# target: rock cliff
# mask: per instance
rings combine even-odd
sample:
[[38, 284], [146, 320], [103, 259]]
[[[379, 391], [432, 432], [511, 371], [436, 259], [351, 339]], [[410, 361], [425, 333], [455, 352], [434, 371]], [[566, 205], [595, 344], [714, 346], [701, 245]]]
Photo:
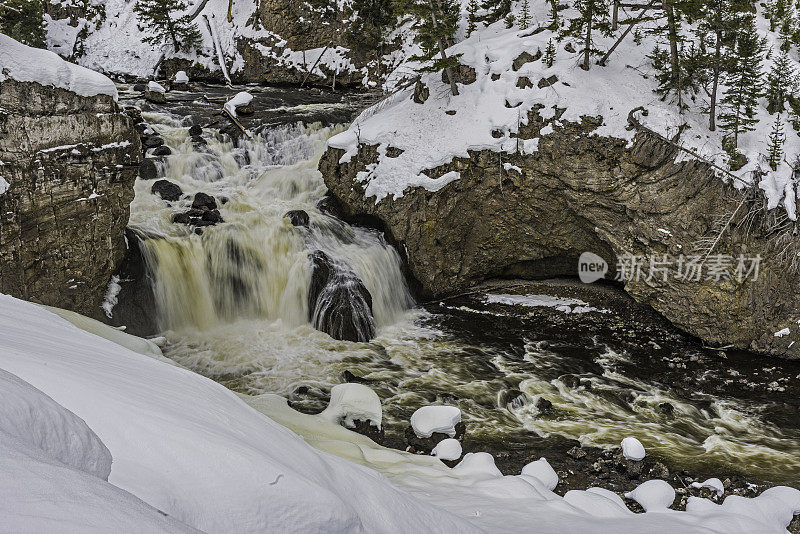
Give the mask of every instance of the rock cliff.
[[[584, 117], [581, 123], [559, 120], [564, 110], [545, 120], [536, 108], [530, 112], [527, 124], [518, 131], [521, 140], [538, 138], [538, 151], [529, 154], [476, 150], [424, 173], [434, 180], [456, 170], [461, 177], [434, 192], [421, 187], [408, 187], [399, 198], [389, 195], [378, 201], [365, 195], [362, 174], [380, 158], [377, 145], [361, 144], [357, 156], [342, 159], [345, 150], [330, 148], [321, 160], [320, 169], [331, 192], [342, 204], [346, 218], [378, 220], [395, 243], [407, 254], [409, 269], [427, 295], [442, 296], [461, 291], [482, 280], [497, 277], [542, 278], [577, 274], [578, 256], [585, 251], [597, 253], [613, 267], [627, 255], [644, 257], [642, 276], [625, 282], [625, 290], [638, 301], [648, 304], [678, 326], [714, 345], [749, 349], [799, 359], [800, 345], [794, 342], [797, 334], [775, 335], [783, 329], [795, 325], [799, 319], [795, 289], [799, 280], [783, 247], [793, 241], [791, 223], [775, 224], [773, 213], [762, 210], [763, 196], [751, 190], [739, 191], [723, 182], [708, 164], [680, 157], [679, 150], [660, 136], [640, 130], [632, 142], [595, 134], [603, 117]], [[715, 246], [699, 281], [675, 281], [676, 264], [665, 281], [660, 271], [650, 278], [649, 261], [698, 254], [702, 244], [714, 241], [728, 220], [732, 221]], [[735, 275], [736, 261], [727, 266], [730, 280], [707, 279], [708, 265], [719, 255], [761, 255], [760, 271], [756, 281], [751, 274], [739, 281]]]
[[135, 180], [142, 155], [141, 145], [131, 120], [123, 113], [111, 95], [81, 96], [67, 90], [9, 78], [0, 82], [0, 173], [9, 186], [0, 196], [0, 292], [96, 317], [102, 314], [100, 307], [112, 272], [116, 269], [126, 250], [124, 235]]

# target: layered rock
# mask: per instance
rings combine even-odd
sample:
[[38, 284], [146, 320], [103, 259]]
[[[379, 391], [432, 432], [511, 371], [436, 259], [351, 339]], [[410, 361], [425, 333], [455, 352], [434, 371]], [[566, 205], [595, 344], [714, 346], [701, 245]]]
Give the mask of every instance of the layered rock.
[[124, 230], [128, 221], [129, 209], [142, 152], [138, 136], [129, 117], [122, 112], [112, 96], [103, 94], [85, 98], [69, 91], [32, 82], [19, 82], [9, 78], [0, 83], [0, 173], [10, 185], [7, 191], [0, 195], [0, 292], [96, 317], [102, 314], [100, 307], [110, 278], [125, 253]]
[[[477, 151], [425, 172], [434, 179], [456, 170], [461, 176], [435, 192], [411, 186], [395, 199], [391, 194], [378, 201], [364, 194], [364, 184], [357, 175], [380, 158], [377, 145], [360, 145], [357, 156], [341, 159], [345, 151], [331, 147], [321, 160], [320, 169], [332, 194], [341, 202], [345, 217], [377, 220], [401, 250], [406, 251], [410, 270], [428, 296], [441, 296], [459, 292], [480, 281], [495, 277], [539, 278], [577, 274], [578, 256], [587, 250], [600, 255], [613, 266], [626, 255], [644, 256], [643, 276], [625, 282], [625, 288], [636, 300], [650, 305], [680, 327], [710, 343], [800, 359], [800, 335], [794, 330], [800, 317], [795, 289], [799, 280], [790, 261], [795, 251], [791, 224], [769, 224], [775, 214], [762, 212], [762, 196], [756, 192], [736, 190], [722, 181], [707, 163], [681, 159], [678, 148], [659, 136], [642, 130], [632, 142], [593, 133], [603, 122], [602, 117], [584, 117], [582, 123], [560, 120], [563, 110], [545, 120], [536, 108], [530, 112], [528, 123], [520, 128], [520, 139], [538, 139], [538, 150], [532, 154]], [[734, 275], [735, 264], [730, 266], [731, 280], [702, 279], [690, 282], [676, 281], [672, 275], [665, 281], [660, 273], [649, 278], [649, 260], [702, 253], [698, 244], [712, 242], [721, 235], [708, 261], [719, 255], [762, 256], [757, 281], [750, 274], [740, 282]], [[721, 233], [720, 221], [732, 223]], [[775, 335], [789, 326], [789, 333]]]

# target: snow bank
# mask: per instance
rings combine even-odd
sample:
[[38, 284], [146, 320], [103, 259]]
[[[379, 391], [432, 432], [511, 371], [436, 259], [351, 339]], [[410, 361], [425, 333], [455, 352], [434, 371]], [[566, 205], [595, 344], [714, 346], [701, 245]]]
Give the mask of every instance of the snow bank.
[[74, 64], [66, 62], [53, 52], [36, 48], [29, 47], [5, 35], [0, 34], [0, 81], [10, 78], [22, 82], [35, 82], [45, 86], [51, 86], [71, 91], [79, 95], [89, 97], [103, 94], [112, 96], [116, 102], [118, 96], [117, 89], [112, 81], [104, 75]]
[[224, 108], [232, 117], [237, 118], [237, 108], [246, 106], [251, 103], [253, 98], [251, 94], [245, 91], [243, 91], [238, 93], [231, 99], [224, 104]]
[[557, 474], [544, 457], [529, 463], [523, 467], [521, 474], [523, 475], [530, 476], [538, 480], [549, 490], [554, 490], [558, 483], [559, 479]]
[[421, 438], [428, 438], [435, 432], [447, 434], [451, 437], [456, 435], [455, 425], [461, 421], [461, 412], [459, 408], [452, 406], [425, 406], [417, 410], [412, 414], [410, 422], [413, 430], [416, 435]]
[[320, 416], [297, 413], [278, 395], [238, 396], [213, 382], [181, 368], [165, 364], [78, 329], [42, 308], [0, 295], [0, 365], [82, 419], [113, 455], [109, 482], [35, 454], [28, 445], [11, 444], [0, 435], [0, 473], [15, 484], [0, 484], [0, 532], [191, 532], [183, 522], [207, 532], [268, 532], [440, 533], [519, 532], [566, 534], [573, 532], [747, 534], [785, 534], [785, 527], [800, 507], [800, 492], [791, 488], [774, 488], [754, 499], [729, 497], [721, 506], [706, 500], [690, 501], [690, 512], [634, 514], [624, 508], [618, 495], [599, 488], [571, 491], [563, 499], [548, 489], [538, 479], [528, 475], [502, 476], [488, 453], [467, 454], [457, 468], [449, 469], [435, 457], [387, 449]]
[[633, 437], [627, 437], [622, 440], [621, 444], [623, 455], [626, 459], [637, 461], [644, 459], [646, 452], [644, 447], [640, 441]]
[[450, 437], [439, 442], [432, 450], [431, 455], [443, 460], [456, 461], [462, 456], [462, 448], [461, 443], [457, 440]]
[[355, 420], [369, 421], [371, 425], [381, 428], [382, 416], [382, 408], [380, 399], [374, 391], [365, 385], [355, 383], [337, 384], [331, 390], [331, 399], [327, 408], [319, 416], [337, 424], [343, 424], [352, 429]]
[[655, 479], [644, 482], [632, 491], [625, 494], [626, 498], [636, 500], [647, 512], [654, 511], [662, 511], [666, 510], [673, 504], [676, 495], [674, 490], [665, 480]]

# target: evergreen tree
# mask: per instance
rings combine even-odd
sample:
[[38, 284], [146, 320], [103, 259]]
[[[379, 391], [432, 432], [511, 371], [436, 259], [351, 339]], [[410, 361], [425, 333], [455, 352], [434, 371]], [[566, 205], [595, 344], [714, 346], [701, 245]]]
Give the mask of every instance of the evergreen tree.
[[633, 40], [636, 45], [641, 45], [643, 41], [643, 36], [639, 28], [635, 28], [633, 35]]
[[543, 61], [548, 68], [552, 67], [555, 62], [556, 58], [556, 48], [551, 38], [550, 40], [549, 38], [547, 46], [544, 53]]
[[516, 19], [513, 13], [509, 13], [504, 20], [505, 26], [508, 30], [509, 29], [513, 28], [516, 22]]
[[594, 38], [598, 32], [603, 36], [612, 36], [611, 24], [609, 13], [609, 0], [575, 0], [574, 7], [578, 14], [576, 18], [571, 19], [566, 28], [562, 33], [562, 37], [569, 36], [578, 39], [582, 42], [582, 47], [579, 52], [582, 56], [580, 67], [585, 70], [589, 70], [591, 56], [603, 54], [594, 45]]
[[144, 38], [145, 42], [157, 46], [167, 43], [172, 44], [175, 52], [182, 51], [188, 51], [200, 44], [201, 36], [199, 30], [188, 14], [181, 16], [177, 15], [187, 10], [188, 6], [186, 0], [136, 0], [134, 10], [140, 23], [149, 29], [154, 34]]
[[484, 0], [481, 6], [486, 12], [483, 18], [483, 22], [488, 25], [504, 19], [511, 13], [512, 4], [512, 0]]
[[355, 14], [351, 21], [345, 36], [349, 43], [355, 48], [371, 52], [380, 56], [380, 50], [383, 44], [385, 35], [390, 26], [395, 21], [394, 5], [391, 0], [353, 0], [351, 6]]
[[519, 19], [519, 27], [523, 30], [527, 29], [530, 25], [530, 18], [531, 20], [530, 11], [529, 0], [522, 0], [521, 12]]
[[559, 29], [560, 24], [560, 17], [559, 12], [566, 8], [560, 4], [559, 0], [547, 0], [550, 6], [549, 14], [550, 20], [549, 27], [553, 30]]
[[453, 69], [458, 66], [460, 55], [447, 55], [446, 49], [456, 30], [460, 16], [460, 7], [454, 0], [405, 0], [401, 5], [403, 10], [414, 17], [415, 21], [413, 26], [417, 33], [416, 40], [422, 49], [422, 53], [410, 59], [430, 64], [419, 70], [426, 72], [444, 72], [454, 96], [459, 94]]
[[43, 22], [43, 6], [41, 0], [0, 0], [0, 32], [22, 43], [32, 47], [45, 48], [46, 31]]
[[771, 113], [782, 113], [790, 96], [793, 96], [797, 86], [797, 75], [787, 54], [783, 51], [776, 59], [773, 64], [767, 79], [766, 96], [768, 103], [767, 109]]
[[790, 9], [784, 17], [781, 23], [780, 30], [780, 34], [781, 44], [780, 49], [785, 52], [789, 52], [791, 50], [796, 32], [796, 21], [793, 6], [790, 6]]
[[466, 36], [469, 37], [477, 28], [477, 24], [479, 20], [477, 13], [479, 8], [478, 0], [470, 0], [470, 1], [467, 7], [467, 14], [468, 12], [467, 21]]
[[759, 98], [762, 94], [761, 65], [764, 49], [764, 43], [759, 37], [755, 27], [755, 21], [753, 15], [747, 15], [747, 21], [738, 34], [732, 68], [725, 75], [724, 80], [728, 88], [722, 100], [725, 110], [719, 117], [721, 126], [726, 133], [726, 144], [730, 151], [734, 152], [738, 146], [738, 139], [740, 134], [754, 129], [754, 124], [758, 123], [755, 117]]
[[781, 114], [778, 114], [772, 128], [769, 139], [767, 160], [773, 171], [779, 166], [783, 157], [783, 147], [785, 140], [785, 135], [783, 129], [783, 123]]

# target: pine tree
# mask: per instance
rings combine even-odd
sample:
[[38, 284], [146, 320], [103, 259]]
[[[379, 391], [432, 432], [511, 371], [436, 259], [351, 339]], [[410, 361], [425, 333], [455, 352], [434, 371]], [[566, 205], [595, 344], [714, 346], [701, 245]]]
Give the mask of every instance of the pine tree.
[[771, 113], [782, 113], [789, 98], [795, 92], [797, 85], [797, 75], [787, 54], [783, 51], [776, 59], [773, 64], [767, 79], [767, 84], [765, 96], [768, 102], [767, 110]]
[[0, 0], [0, 32], [22, 43], [32, 47], [45, 48], [46, 31], [43, 22], [43, 6], [41, 0]]
[[559, 12], [566, 8], [560, 4], [559, 0], [547, 0], [550, 6], [549, 15], [550, 19], [550, 23], [549, 25], [550, 29], [555, 30], [559, 28], [560, 24], [560, 17]]
[[460, 7], [454, 0], [407, 0], [401, 4], [401, 8], [407, 13], [412, 15], [415, 20], [413, 27], [417, 32], [416, 40], [423, 52], [410, 59], [428, 64], [419, 71], [426, 72], [444, 72], [454, 96], [459, 94], [453, 69], [459, 65], [460, 55], [447, 55], [446, 51], [447, 45], [451, 41], [456, 30], [460, 16]]
[[519, 19], [519, 26], [521, 30], [527, 29], [530, 25], [530, 18], [531, 20], [530, 11], [529, 0], [522, 0], [521, 12]]
[[641, 45], [643, 41], [643, 36], [639, 28], [635, 28], [633, 35], [633, 40], [636, 45]]
[[543, 56], [543, 61], [548, 68], [552, 67], [554, 65], [556, 58], [556, 48], [551, 38], [550, 40], [549, 38], [548, 43]]
[[168, 43], [172, 44], [175, 52], [182, 51], [188, 51], [199, 45], [201, 38], [199, 29], [188, 14], [181, 16], [177, 14], [187, 11], [188, 6], [186, 0], [136, 0], [134, 10], [140, 23], [151, 30], [153, 34], [142, 39], [147, 43], [158, 46]]
[[355, 48], [379, 55], [387, 30], [395, 20], [394, 5], [391, 0], [353, 0], [351, 7], [355, 14], [345, 34], [346, 40]]
[[598, 32], [603, 36], [612, 36], [611, 23], [609, 16], [609, 0], [575, 0], [574, 9], [578, 12], [578, 16], [570, 20], [566, 29], [562, 32], [562, 36], [568, 36], [581, 40], [583, 47], [579, 52], [583, 56], [580, 65], [583, 70], [590, 70], [590, 59], [592, 55], [603, 55], [594, 45], [594, 38]]
[[470, 1], [467, 7], [467, 14], [468, 12], [467, 21], [466, 36], [469, 37], [477, 28], [477, 24], [479, 20], [477, 13], [479, 8], [478, 0], [470, 0]]
[[790, 6], [789, 10], [782, 20], [780, 28], [780, 33], [781, 45], [780, 47], [781, 51], [788, 52], [791, 50], [796, 32], [796, 21], [793, 6]]
[[778, 114], [772, 128], [769, 139], [768, 148], [768, 163], [774, 172], [782, 161], [783, 155], [783, 147], [785, 140], [785, 135], [783, 129], [783, 122], [781, 114]]
[[486, 12], [482, 19], [483, 22], [488, 25], [504, 19], [511, 13], [512, 5], [512, 0], [484, 0], [481, 6]]
[[764, 44], [758, 35], [755, 26], [755, 21], [752, 15], [747, 15], [747, 21], [739, 33], [733, 58], [734, 64], [730, 71], [726, 73], [724, 80], [728, 88], [722, 100], [725, 110], [719, 117], [721, 126], [726, 133], [725, 137], [728, 148], [733, 152], [738, 146], [739, 135], [748, 131], [752, 131], [757, 121], [755, 117], [759, 98], [762, 94], [761, 65], [764, 49]]
[[506, 29], [510, 29], [514, 27], [516, 22], [516, 19], [513, 13], [509, 13], [505, 18], [504, 21]]

